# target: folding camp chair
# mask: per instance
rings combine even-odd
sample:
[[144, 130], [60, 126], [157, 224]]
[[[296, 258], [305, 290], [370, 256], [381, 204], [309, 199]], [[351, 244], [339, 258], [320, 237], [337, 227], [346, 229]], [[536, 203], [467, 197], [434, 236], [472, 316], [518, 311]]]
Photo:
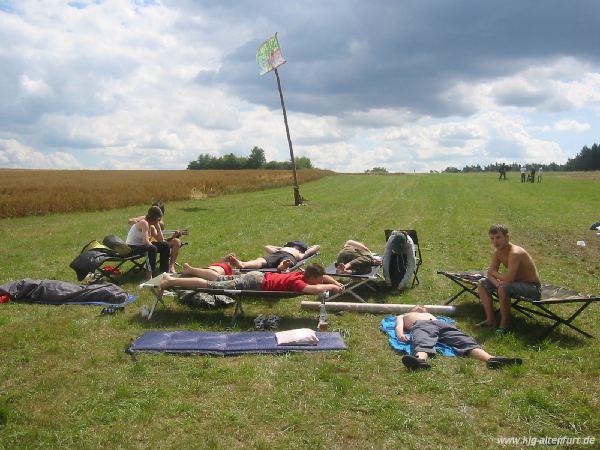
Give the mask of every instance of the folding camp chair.
[[[561, 324], [565, 325], [589, 338], [594, 337], [571, 323], [591, 304], [600, 300], [600, 295], [591, 296], [567, 289], [551, 285], [542, 285], [542, 294], [540, 300], [535, 300], [521, 296], [511, 296], [511, 307], [530, 318], [534, 316], [544, 317], [554, 322], [545, 332], [544, 337], [548, 335]], [[443, 275], [460, 286], [460, 290], [445, 302], [447, 305], [466, 292], [478, 298], [477, 286], [478, 280], [486, 276], [480, 272], [460, 272], [438, 271], [437, 273]], [[550, 305], [561, 305], [563, 304], [579, 304], [578, 308], [566, 318], [551, 309]], [[498, 302], [497, 293], [493, 292], [492, 298]]]
[[[288, 273], [298, 269], [305, 265], [309, 261], [320, 254], [318, 252], [314, 254], [303, 259], [299, 261], [294, 265], [290, 267], [286, 270], [281, 273]], [[277, 272], [277, 268], [261, 268], [259, 269], [239, 269], [240, 272], [259, 271], [265, 273], [272, 273]]]
[[400, 231], [404, 233], [410, 237], [413, 243], [414, 247], [415, 267], [413, 277], [414, 275], [413, 281], [411, 287], [414, 287], [415, 285], [419, 285], [420, 282], [417, 275], [420, 267], [422, 263], [422, 256], [420, 248], [418, 236], [416, 230], [410, 229], [401, 229], [395, 230], [388, 229], [384, 230], [386, 243], [393, 231]]
[[[118, 275], [126, 274], [135, 269], [145, 269], [147, 256], [145, 253], [128, 254], [124, 254], [110, 248], [96, 240], [92, 240], [83, 246], [78, 256], [71, 262], [70, 267], [74, 269], [77, 274], [78, 281], [82, 281], [91, 273], [93, 281], [99, 281], [103, 279], [113, 282]], [[132, 263], [131, 267], [122, 274], [120, 268], [128, 262]], [[111, 263], [116, 264], [109, 271], [107, 268]]]
[[[170, 288], [164, 291], [159, 290], [159, 285], [162, 275], [159, 275], [141, 284], [139, 288], [148, 288], [153, 290], [155, 295], [155, 300], [148, 314], [148, 320], [150, 320], [159, 303], [166, 307], [162, 297], [166, 295], [177, 296], [180, 291], [189, 291], [202, 292], [214, 295], [225, 295], [235, 299], [235, 308], [232, 320], [235, 324], [237, 317], [244, 314], [242, 303], [242, 297], [247, 297], [264, 298], [271, 301], [277, 301], [284, 298], [289, 298], [302, 296], [307, 294], [301, 292], [289, 291], [276, 291], [248, 290], [213, 288], [196, 288], [192, 289], [186, 288]], [[180, 274], [174, 274], [176, 278]]]
[[325, 268], [325, 274], [331, 276], [346, 278], [350, 280], [344, 285], [346, 289], [342, 292], [327, 298], [328, 302], [346, 293], [351, 295], [361, 302], [366, 303], [368, 302], [355, 291], [359, 287], [364, 285], [374, 291], [376, 290], [367, 283], [378, 280], [383, 280], [383, 277], [379, 273], [382, 267], [381, 265], [375, 265], [371, 267], [371, 272], [364, 274], [337, 274], [336, 269], [335, 262]]

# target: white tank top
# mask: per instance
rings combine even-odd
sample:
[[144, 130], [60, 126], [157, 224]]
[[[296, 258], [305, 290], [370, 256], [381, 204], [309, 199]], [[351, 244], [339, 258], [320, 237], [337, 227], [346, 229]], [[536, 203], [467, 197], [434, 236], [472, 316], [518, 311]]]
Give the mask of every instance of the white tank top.
[[137, 225], [139, 224], [139, 222], [131, 226], [126, 239], [126, 244], [131, 245], [145, 245], [144, 242], [144, 233], [138, 229]]

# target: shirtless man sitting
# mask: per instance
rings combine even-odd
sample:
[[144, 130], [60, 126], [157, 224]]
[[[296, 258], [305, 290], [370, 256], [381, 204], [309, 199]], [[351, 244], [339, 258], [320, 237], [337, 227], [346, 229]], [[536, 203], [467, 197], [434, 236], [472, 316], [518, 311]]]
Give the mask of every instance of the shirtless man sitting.
[[236, 269], [248, 269], [255, 270], [263, 268], [276, 268], [278, 272], [284, 272], [289, 268], [293, 266], [298, 262], [317, 253], [320, 249], [320, 245], [315, 245], [308, 247], [307, 244], [301, 241], [290, 241], [283, 246], [265, 245], [266, 256], [257, 258], [249, 261], [240, 261], [235, 255], [231, 254], [228, 261], [231, 266]]
[[[410, 309], [408, 313], [397, 316], [395, 332], [398, 339], [403, 342], [412, 342], [412, 349], [413, 355], [403, 355], [402, 362], [410, 370], [427, 369], [431, 367], [427, 360], [431, 356], [435, 355], [435, 346], [438, 342], [450, 346], [458, 356], [468, 356], [484, 362], [488, 368], [494, 369], [509, 365], [522, 364], [522, 360], [518, 358], [510, 358], [499, 356], [493, 356], [488, 353], [471, 337], [459, 330], [453, 325], [445, 321], [437, 319], [434, 315], [430, 314], [423, 305], [417, 305]], [[406, 335], [405, 331], [411, 331], [411, 339]]]
[[[500, 307], [500, 323], [496, 331], [501, 334], [505, 333], [509, 323], [511, 303], [511, 295], [517, 295], [536, 300], [541, 299], [541, 286], [539, 274], [532, 258], [525, 249], [510, 242], [508, 228], [500, 223], [490, 226], [489, 233], [490, 240], [495, 249], [487, 273], [487, 277], [479, 281], [478, 292], [487, 318], [478, 325], [484, 327], [496, 328], [496, 322], [491, 293], [497, 290]], [[503, 273], [499, 271], [501, 263], [507, 270]]]

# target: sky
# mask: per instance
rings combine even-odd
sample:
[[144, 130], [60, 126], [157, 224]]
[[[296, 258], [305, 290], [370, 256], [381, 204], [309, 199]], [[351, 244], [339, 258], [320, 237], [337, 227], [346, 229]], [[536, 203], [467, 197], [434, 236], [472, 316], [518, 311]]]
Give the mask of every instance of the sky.
[[600, 1], [494, 0], [373, 0], [302, 0], [293, 2], [250, 0], [196, 0], [158, 1], [92, 0], [60, 1], [0, 0], [0, 167], [63, 169], [184, 169], [201, 154], [248, 156], [255, 145], [263, 149], [268, 160], [286, 161], [290, 154], [274, 72], [260, 76], [255, 50], [276, 31], [285, 61], [279, 70], [295, 156], [307, 156], [316, 167], [343, 172], [361, 172], [379, 166], [391, 172], [420, 172], [500, 162], [564, 164], [584, 147], [600, 142]]

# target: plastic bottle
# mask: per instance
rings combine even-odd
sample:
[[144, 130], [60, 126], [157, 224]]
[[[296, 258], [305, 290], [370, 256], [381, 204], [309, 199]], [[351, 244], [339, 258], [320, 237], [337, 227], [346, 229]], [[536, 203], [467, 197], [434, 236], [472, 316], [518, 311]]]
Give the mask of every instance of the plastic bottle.
[[319, 331], [323, 332], [328, 330], [328, 320], [325, 301], [323, 297], [321, 302], [320, 309], [318, 328], [318, 332]]
[[148, 306], [145, 304], [141, 306], [140, 313], [141, 318], [147, 320], [149, 316], [150, 312]]

